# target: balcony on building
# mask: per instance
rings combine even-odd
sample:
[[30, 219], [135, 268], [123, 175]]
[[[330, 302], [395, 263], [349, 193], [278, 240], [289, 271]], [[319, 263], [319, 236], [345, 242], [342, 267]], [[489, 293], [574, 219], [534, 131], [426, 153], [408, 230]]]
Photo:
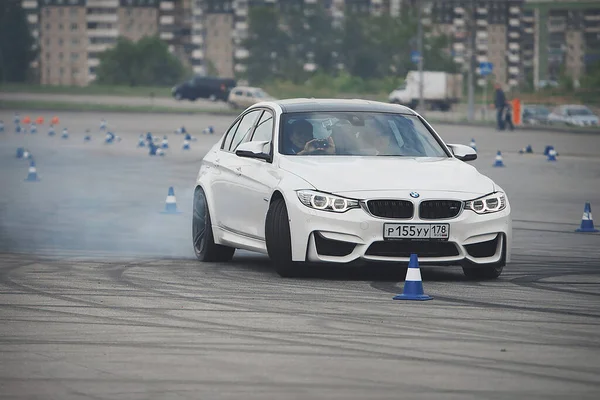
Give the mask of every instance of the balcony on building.
[[89, 38], [101, 37], [108, 37], [115, 38], [119, 36], [119, 34], [118, 29], [114, 28], [106, 28], [92, 29], [88, 28], [87, 33], [87, 34]]
[[107, 23], [117, 23], [118, 21], [118, 15], [115, 13], [88, 13], [86, 16], [86, 22]]
[[115, 8], [119, 7], [120, 4], [119, 0], [87, 0], [86, 6], [88, 7], [99, 8]]
[[36, 9], [38, 8], [38, 4], [37, 0], [27, 0], [22, 2], [22, 7], [25, 9]]

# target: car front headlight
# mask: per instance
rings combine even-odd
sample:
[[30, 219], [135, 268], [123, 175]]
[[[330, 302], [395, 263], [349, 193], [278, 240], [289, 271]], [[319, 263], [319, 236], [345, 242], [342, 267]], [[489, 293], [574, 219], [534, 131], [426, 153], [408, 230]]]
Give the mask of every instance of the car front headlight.
[[297, 196], [301, 203], [308, 207], [318, 210], [343, 213], [351, 209], [360, 207], [359, 201], [316, 191], [308, 190], [297, 190]]
[[501, 192], [497, 192], [476, 199], [465, 202], [465, 210], [469, 210], [473, 211], [478, 214], [485, 214], [497, 212], [504, 210], [506, 207], [506, 197], [505, 193]]

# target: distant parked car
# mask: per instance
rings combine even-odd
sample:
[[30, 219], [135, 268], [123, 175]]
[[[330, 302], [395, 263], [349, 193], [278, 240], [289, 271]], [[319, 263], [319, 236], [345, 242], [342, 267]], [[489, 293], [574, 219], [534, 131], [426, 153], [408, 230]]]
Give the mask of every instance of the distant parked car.
[[524, 124], [532, 125], [547, 124], [550, 111], [546, 106], [540, 105], [525, 105], [523, 108], [522, 120]]
[[227, 101], [230, 89], [237, 85], [237, 82], [233, 79], [213, 77], [195, 76], [195, 77], [172, 88], [172, 95], [177, 101], [186, 99], [193, 101], [197, 100], [199, 98], [204, 98], [213, 101], [219, 100], [223, 101]]
[[598, 126], [599, 122], [599, 117], [594, 114], [589, 108], [583, 105], [563, 105], [557, 107], [549, 114], [548, 119], [549, 123], [554, 124], [562, 124], [580, 126]]
[[246, 108], [254, 104], [264, 101], [272, 101], [276, 99], [270, 95], [260, 88], [254, 87], [243, 86], [239, 86], [232, 89], [229, 94], [228, 102], [232, 108]]

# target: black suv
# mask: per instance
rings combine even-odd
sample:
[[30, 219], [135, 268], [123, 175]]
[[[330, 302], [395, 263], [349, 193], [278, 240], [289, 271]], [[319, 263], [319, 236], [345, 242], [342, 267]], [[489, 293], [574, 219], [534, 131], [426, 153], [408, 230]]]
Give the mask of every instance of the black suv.
[[172, 95], [177, 100], [187, 99], [193, 101], [199, 98], [205, 98], [214, 101], [218, 100], [227, 101], [228, 95], [230, 90], [237, 85], [235, 80], [231, 79], [212, 77], [195, 76], [191, 79], [172, 88]]

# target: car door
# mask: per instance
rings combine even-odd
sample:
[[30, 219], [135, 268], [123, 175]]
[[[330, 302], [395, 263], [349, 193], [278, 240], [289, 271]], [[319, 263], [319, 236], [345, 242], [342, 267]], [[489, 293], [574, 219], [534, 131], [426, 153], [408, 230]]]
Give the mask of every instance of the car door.
[[241, 167], [247, 160], [235, 155], [235, 149], [241, 143], [250, 140], [253, 129], [257, 120], [263, 112], [259, 109], [245, 113], [240, 117], [237, 125], [234, 124], [225, 138], [214, 162], [216, 170], [215, 177], [211, 188], [213, 193], [214, 207], [215, 212], [213, 223], [230, 231], [239, 232], [239, 220], [243, 213], [245, 201], [245, 194], [241, 191], [238, 183]]
[[[236, 182], [239, 186], [238, 191], [244, 193], [244, 211], [240, 216], [240, 225], [238, 229], [246, 236], [262, 240], [265, 238], [265, 220], [269, 205], [270, 196], [274, 187], [276, 187], [280, 179], [278, 172], [271, 162], [259, 159], [249, 158], [244, 158], [244, 162], [241, 166], [239, 178]], [[272, 156], [272, 147], [274, 131], [274, 113], [270, 110], [265, 110], [256, 124], [251, 140], [254, 141], [266, 141], [270, 142], [266, 147]]]

